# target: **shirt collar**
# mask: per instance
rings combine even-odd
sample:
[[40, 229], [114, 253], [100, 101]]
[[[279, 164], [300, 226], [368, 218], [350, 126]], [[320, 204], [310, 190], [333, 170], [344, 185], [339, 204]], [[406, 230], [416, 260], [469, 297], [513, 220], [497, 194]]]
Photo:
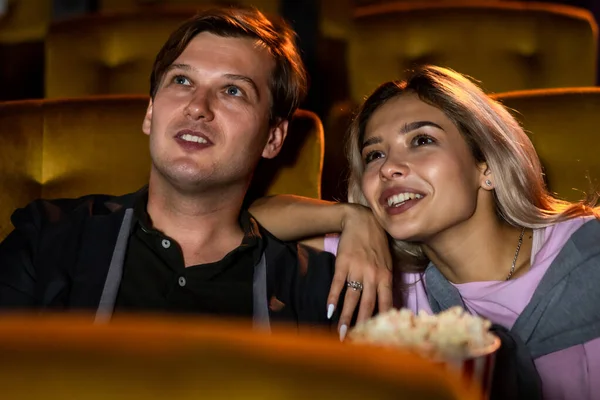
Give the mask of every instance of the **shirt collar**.
[[[240, 213], [238, 221], [245, 235], [239, 248], [240, 250], [253, 249], [254, 253], [255, 262], [258, 262], [264, 250], [264, 241], [257, 222], [245, 208]], [[138, 198], [135, 204], [131, 234], [138, 228], [142, 230], [147, 234], [164, 236], [164, 234], [153, 227], [151, 219], [147, 211], [148, 195], [147, 187]]]

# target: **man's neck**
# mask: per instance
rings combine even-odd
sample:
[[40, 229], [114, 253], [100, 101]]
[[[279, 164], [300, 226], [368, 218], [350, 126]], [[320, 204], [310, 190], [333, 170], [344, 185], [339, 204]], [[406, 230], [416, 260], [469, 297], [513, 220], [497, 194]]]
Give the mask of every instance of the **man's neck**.
[[176, 240], [181, 247], [186, 267], [194, 265], [215, 262], [221, 259], [228, 253], [241, 244], [244, 234], [239, 222], [239, 216], [244, 198], [245, 190], [233, 188], [224, 188], [218, 192], [209, 190], [200, 192], [188, 193], [178, 190], [169, 184], [151, 177], [148, 192], [147, 211], [152, 221], [153, 227], [168, 236]]

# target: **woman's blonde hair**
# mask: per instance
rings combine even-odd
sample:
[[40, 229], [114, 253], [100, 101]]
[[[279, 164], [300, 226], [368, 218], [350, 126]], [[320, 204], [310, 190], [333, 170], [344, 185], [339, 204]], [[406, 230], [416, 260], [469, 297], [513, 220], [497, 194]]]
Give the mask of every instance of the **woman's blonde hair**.
[[[448, 69], [432, 66], [425, 66], [416, 70], [404, 81], [387, 82], [378, 87], [363, 103], [350, 127], [347, 143], [347, 154], [350, 166], [348, 197], [350, 202], [368, 205], [360, 187], [364, 168], [360, 149], [367, 125], [374, 112], [391, 99], [406, 93], [416, 93], [421, 100], [441, 110], [458, 128], [478, 163], [485, 162], [494, 177], [494, 196], [497, 214], [508, 223], [518, 227], [541, 228], [572, 217], [588, 215], [600, 216], [599, 210], [592, 207], [596, 199], [573, 203], [560, 200], [549, 194], [544, 181], [541, 163], [532, 143], [519, 124], [504, 106], [489, 97], [474, 83], [461, 74]], [[394, 240], [393, 246], [397, 256], [420, 269], [427, 261], [419, 245]]]

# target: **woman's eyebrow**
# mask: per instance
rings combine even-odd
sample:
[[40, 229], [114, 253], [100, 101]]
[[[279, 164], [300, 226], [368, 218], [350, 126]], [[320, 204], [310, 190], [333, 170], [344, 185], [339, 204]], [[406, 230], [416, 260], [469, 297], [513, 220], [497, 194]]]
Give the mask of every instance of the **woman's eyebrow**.
[[377, 144], [382, 142], [382, 139], [379, 137], [373, 136], [364, 141], [361, 146], [360, 150], [361, 152], [365, 149], [364, 148], [372, 145]]
[[433, 122], [429, 121], [417, 121], [409, 123], [408, 123], [403, 126], [400, 131], [401, 134], [405, 134], [425, 126], [431, 126], [438, 129], [443, 130], [443, 128], [437, 124]]

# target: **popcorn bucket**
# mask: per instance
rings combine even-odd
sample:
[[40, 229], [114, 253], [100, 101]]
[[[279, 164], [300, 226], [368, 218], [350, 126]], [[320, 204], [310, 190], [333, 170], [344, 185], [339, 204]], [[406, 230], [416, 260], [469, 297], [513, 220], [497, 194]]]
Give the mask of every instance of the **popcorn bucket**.
[[432, 315], [421, 311], [416, 316], [410, 309], [389, 310], [355, 326], [347, 336], [352, 342], [407, 350], [415, 353], [432, 362], [432, 366], [452, 370], [453, 374], [463, 378], [465, 384], [474, 390], [480, 390], [482, 400], [489, 399], [497, 351], [501, 344], [501, 340], [489, 330], [491, 322], [467, 312], [461, 307], [453, 307], [440, 313]]
[[479, 350], [473, 351], [469, 358], [461, 359], [437, 361], [436, 363], [441, 365], [444, 369], [452, 370], [462, 376], [469, 386], [478, 386], [482, 394], [481, 399], [485, 400], [489, 399], [495, 364], [496, 352], [500, 348], [501, 342], [499, 338], [494, 336], [495, 340], [489, 345]]

